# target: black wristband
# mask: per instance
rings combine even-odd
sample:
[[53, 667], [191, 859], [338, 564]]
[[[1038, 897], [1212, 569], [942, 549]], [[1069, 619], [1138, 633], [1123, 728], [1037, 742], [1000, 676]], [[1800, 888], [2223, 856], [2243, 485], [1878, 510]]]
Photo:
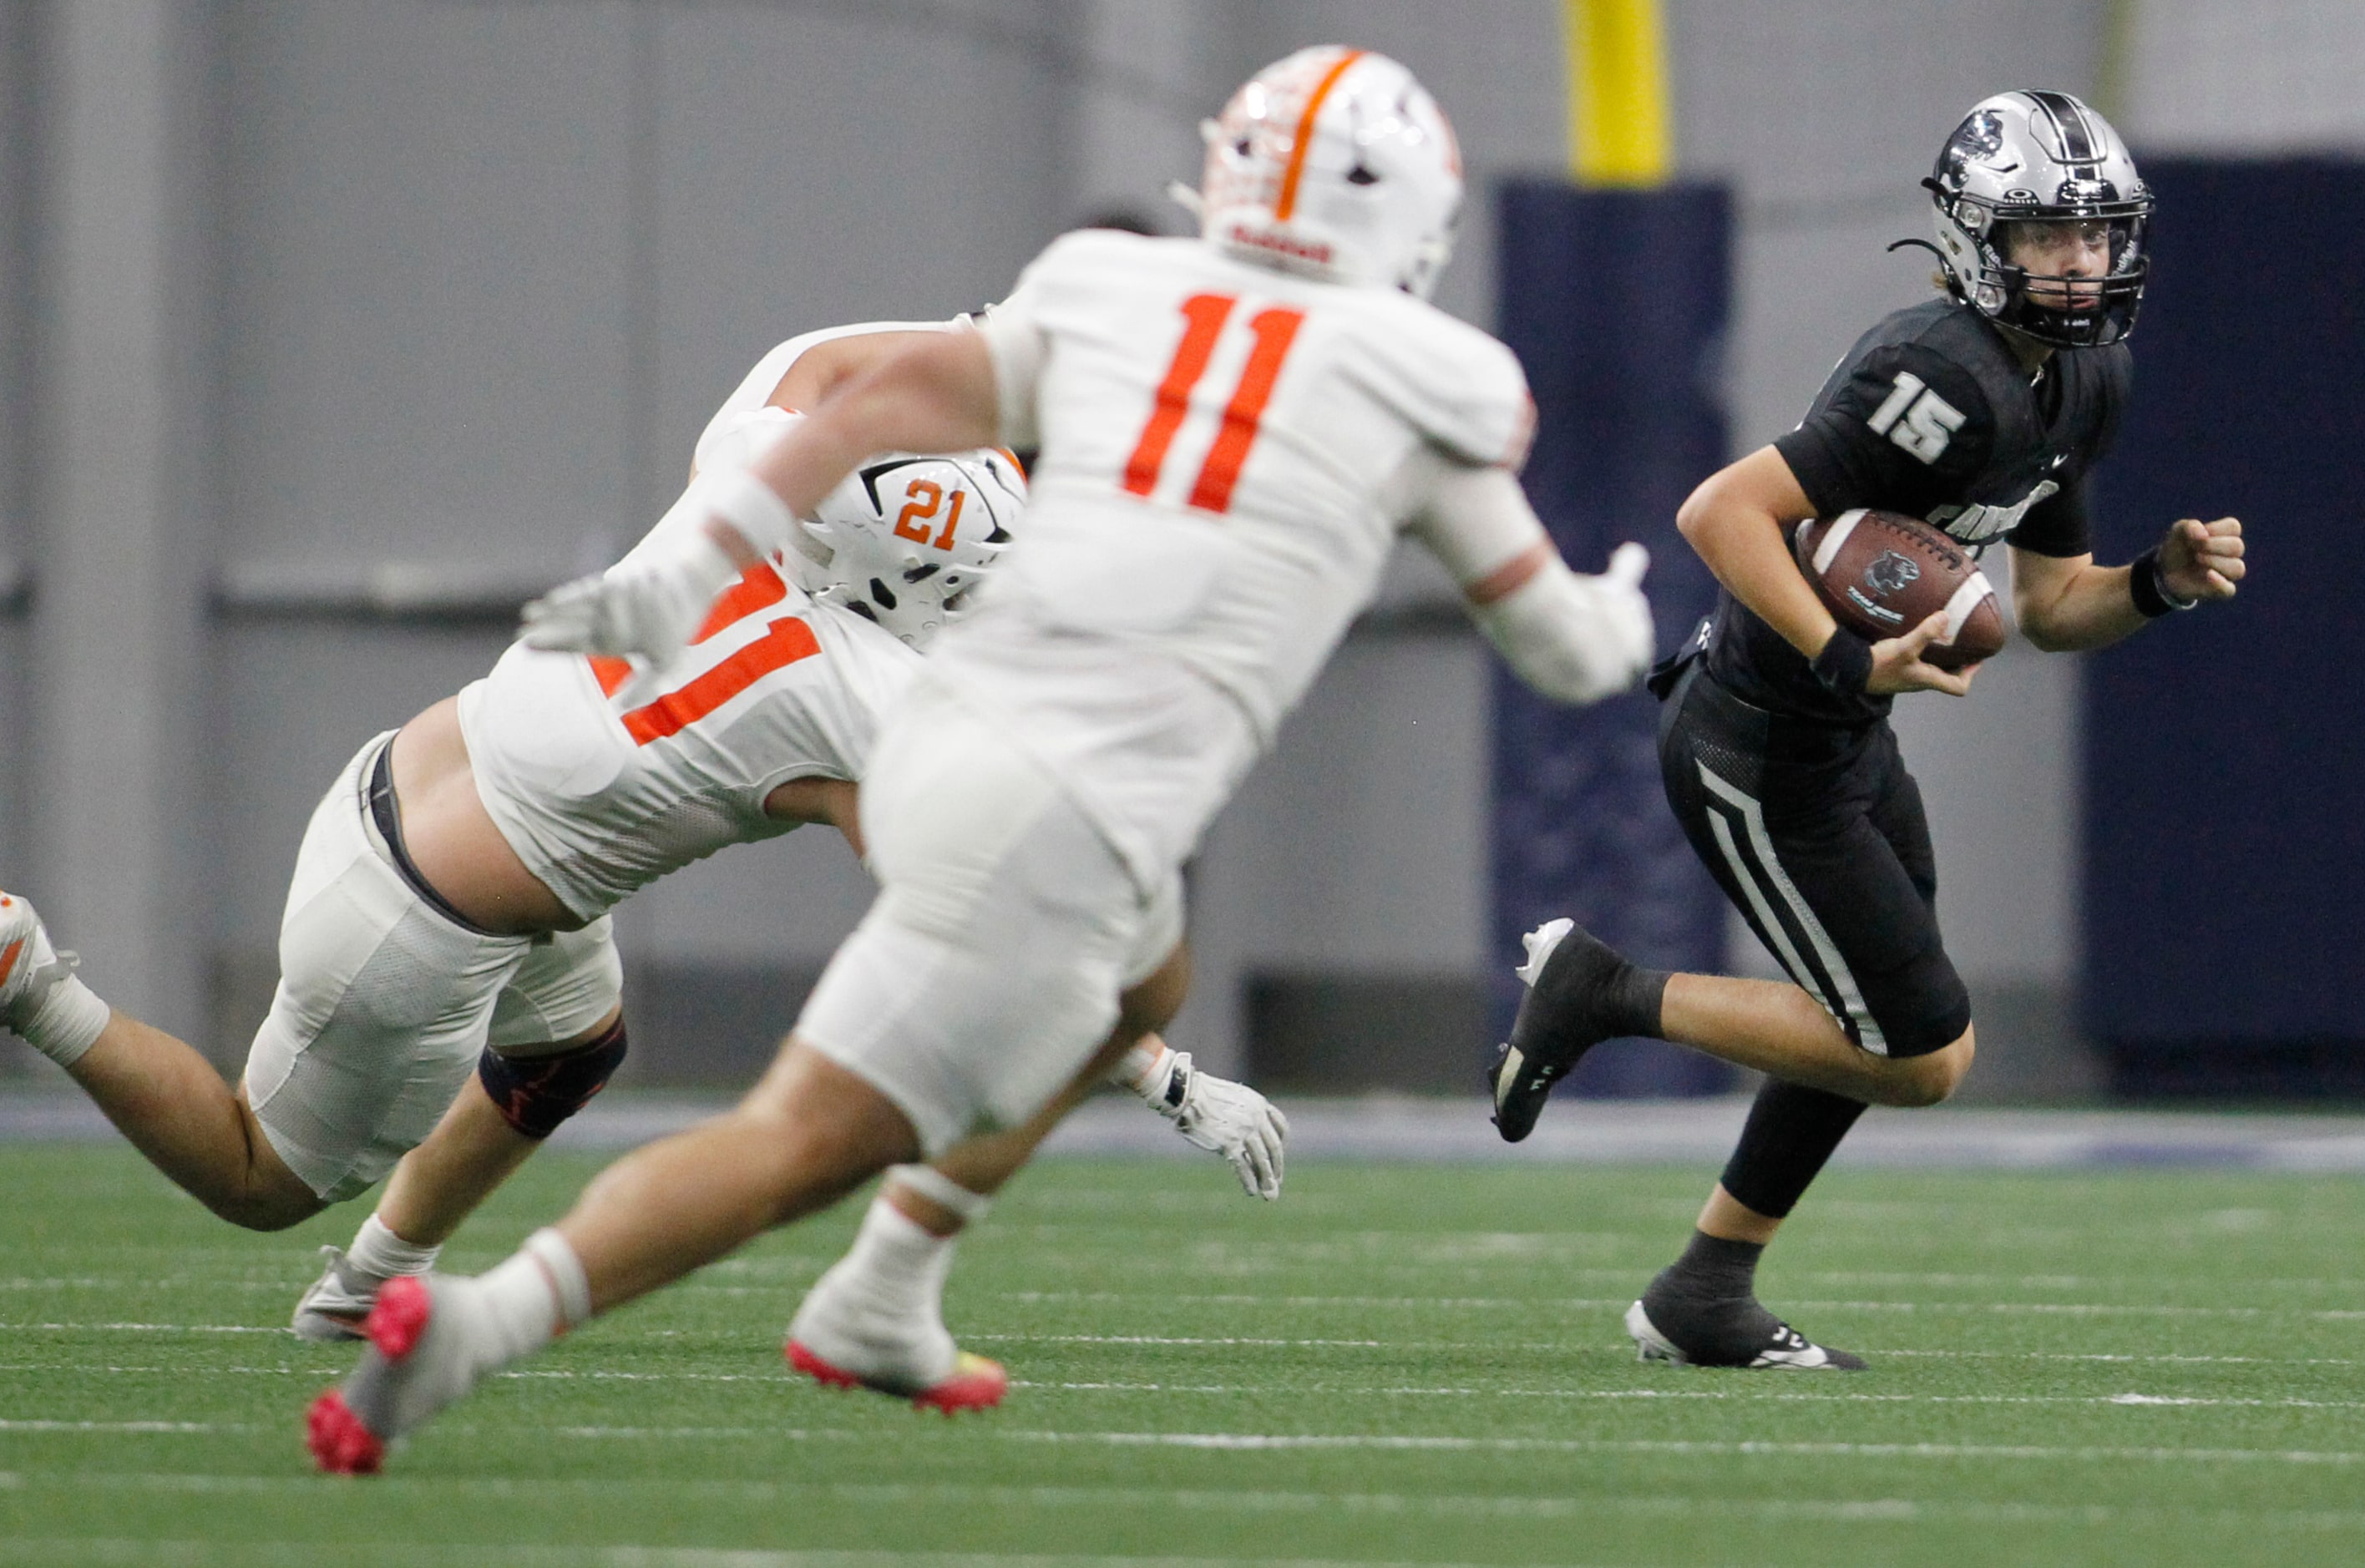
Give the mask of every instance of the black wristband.
[[1872, 645], [1863, 637], [1844, 626], [1839, 626], [1810, 664], [1811, 672], [1825, 688], [1842, 696], [1864, 696], [1873, 666]]
[[2198, 604], [2198, 599], [2180, 599], [2169, 591], [2161, 576], [2158, 548], [2153, 548], [2137, 556], [2130, 565], [2129, 588], [2132, 602], [2139, 613], [2147, 619], [2157, 619], [2173, 611], [2191, 610]]

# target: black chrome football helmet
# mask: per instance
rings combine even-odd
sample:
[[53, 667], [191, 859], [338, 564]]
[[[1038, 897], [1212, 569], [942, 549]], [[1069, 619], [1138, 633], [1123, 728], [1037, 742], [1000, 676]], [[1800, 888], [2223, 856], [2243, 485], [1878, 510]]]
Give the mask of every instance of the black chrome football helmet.
[[[2098, 346], [2123, 341], [2133, 329], [2146, 285], [2147, 227], [2155, 204], [2122, 140], [2103, 118], [2069, 94], [2018, 90], [1992, 96], [1976, 106], [1950, 136], [1924, 185], [1933, 195], [1938, 248], [1952, 292], [1991, 319], [2046, 343], [2066, 347]], [[2107, 228], [2108, 270], [2098, 280], [2031, 273], [2012, 261], [2012, 225], [2096, 223]]]

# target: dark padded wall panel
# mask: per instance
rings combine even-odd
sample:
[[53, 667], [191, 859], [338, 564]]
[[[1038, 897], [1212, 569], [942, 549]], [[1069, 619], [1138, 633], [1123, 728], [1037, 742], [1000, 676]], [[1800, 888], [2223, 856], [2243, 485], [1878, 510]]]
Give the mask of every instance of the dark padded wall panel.
[[[1662, 650], [1680, 641], [1712, 601], [1713, 581], [1673, 526], [1677, 507], [1694, 486], [1726, 460], [1728, 437], [1721, 378], [1731, 290], [1731, 198], [1721, 186], [1686, 185], [1644, 192], [1580, 191], [1553, 181], [1510, 182], [1500, 195], [1500, 332], [1524, 363], [1538, 403], [1538, 442], [1524, 476], [1530, 497], [1575, 568], [1598, 571], [1619, 540], [1641, 539], [1653, 553], [1649, 583]], [[1641, 961], [1662, 967], [1718, 969], [1724, 960], [1725, 905], [1663, 801], [1655, 753], [1656, 704], [1640, 694], [1575, 711], [1541, 700], [1501, 668], [1496, 681], [1493, 1001], [1505, 1026], [1520, 988], [1511, 973], [1520, 934], [1551, 915], [1568, 914]], [[1592, 1054], [1572, 1081], [1577, 1092], [1608, 1095], [1698, 1094], [1727, 1088], [1731, 1071], [1704, 1057], [1654, 1042], [1613, 1042]]]
[[2257, 553], [2258, 575], [2235, 602], [2173, 618], [2091, 659], [2085, 697], [2085, 1026], [2111, 1053], [2116, 1084], [2124, 1091], [2292, 1092], [2365, 1089], [2365, 949], [2356, 912], [2365, 860], [2365, 744], [2360, 744], [2353, 654], [2365, 632], [2365, 608], [2351, 584], [2359, 538], [2356, 455], [2365, 437], [2365, 312], [2356, 293], [2355, 237], [2365, 230], [2365, 166], [2351, 162], [2146, 161], [2159, 201], [2155, 275], [2133, 345], [2137, 369], [2133, 413], [2098, 482], [2099, 559], [2122, 562], [2155, 542], [2170, 519], [2239, 515]]

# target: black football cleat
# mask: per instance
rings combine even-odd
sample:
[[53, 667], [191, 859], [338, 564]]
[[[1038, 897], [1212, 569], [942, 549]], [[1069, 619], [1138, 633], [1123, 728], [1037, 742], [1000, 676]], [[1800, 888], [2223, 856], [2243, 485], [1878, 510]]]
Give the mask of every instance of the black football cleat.
[[1575, 1069], [1586, 1051], [1605, 1039], [1654, 1032], [1664, 975], [1641, 969], [1567, 918], [1552, 920], [1522, 938], [1529, 958], [1517, 971], [1528, 987], [1508, 1040], [1499, 1046], [1487, 1075], [1495, 1124], [1505, 1141], [1520, 1142], [1531, 1132], [1554, 1085]]
[[1749, 1297], [1734, 1301], [1687, 1300], [1654, 1291], [1629, 1307], [1624, 1320], [1641, 1361], [1695, 1366], [1758, 1369], [1866, 1371], [1866, 1361], [1853, 1353], [1814, 1344]]

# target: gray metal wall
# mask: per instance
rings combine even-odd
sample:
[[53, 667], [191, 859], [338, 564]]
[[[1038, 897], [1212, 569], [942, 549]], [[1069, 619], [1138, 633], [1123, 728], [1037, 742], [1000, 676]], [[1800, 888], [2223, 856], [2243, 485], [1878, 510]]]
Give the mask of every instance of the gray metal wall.
[[[1247, 70], [1299, 44], [1345, 36], [1410, 61], [1456, 118], [1479, 196], [1440, 302], [1481, 324], [1492, 317], [1491, 176], [1564, 164], [1560, 7], [1547, 0], [897, 0], [723, 5], [693, 0], [30, 0], [0, 9], [0, 554], [39, 568], [32, 617], [1, 615], [0, 877], [40, 897], [104, 991], [237, 1057], [268, 972], [282, 887], [310, 803], [353, 746], [482, 671], [504, 640], [480, 606], [607, 558], [670, 498], [699, 422], [759, 352], [788, 333], [846, 319], [947, 314], [991, 299], [1057, 229], [1119, 201], [1160, 214], [1160, 185], [1195, 172], [1198, 120]], [[2278, 27], [2200, 1], [1670, 0], [1670, 44], [1683, 170], [1733, 180], [1744, 197], [1732, 380], [1737, 439], [1753, 446], [1788, 425], [1855, 330], [1926, 286], [1919, 262], [1879, 248], [1925, 225], [1913, 185], [1954, 117], [1982, 92], [2021, 83], [2088, 90], [2111, 74], [2137, 145], [2349, 145], [2365, 134], [2348, 79], [2365, 47], [2351, 6], [2272, 4]], [[1196, 878], [1200, 981], [1177, 1038], [1217, 1062], [1237, 1059], [1242, 978], [1261, 970], [1474, 979], [1485, 969], [1485, 655], [1470, 638], [1418, 631], [1352, 643], [1210, 840]], [[1900, 720], [1937, 820], [1949, 934], [1986, 1004], [2046, 1016], [2073, 969], [2075, 663], [2012, 651], [1984, 675], [1971, 703], [1909, 702]], [[621, 924], [642, 970], [811, 971], [863, 907], [869, 889], [840, 845], [808, 834], [722, 857], [636, 901]], [[1392, 592], [1420, 602], [1438, 582], [1407, 563]], [[207, 973], [226, 977], [221, 1025], [208, 1025]], [[440, 603], [443, 619], [346, 610]]]
[[[0, 670], [26, 671], [31, 644], [20, 605], [30, 537], [29, 431], [33, 278], [36, 271], [31, 210], [37, 165], [35, 95], [27, 89], [34, 80], [32, 16], [23, 7], [0, 10], [0, 383], [6, 413], [0, 413]], [[0, 866], [21, 868], [26, 863], [24, 767], [30, 748], [20, 742], [28, 721], [27, 679], [0, 679]]]

